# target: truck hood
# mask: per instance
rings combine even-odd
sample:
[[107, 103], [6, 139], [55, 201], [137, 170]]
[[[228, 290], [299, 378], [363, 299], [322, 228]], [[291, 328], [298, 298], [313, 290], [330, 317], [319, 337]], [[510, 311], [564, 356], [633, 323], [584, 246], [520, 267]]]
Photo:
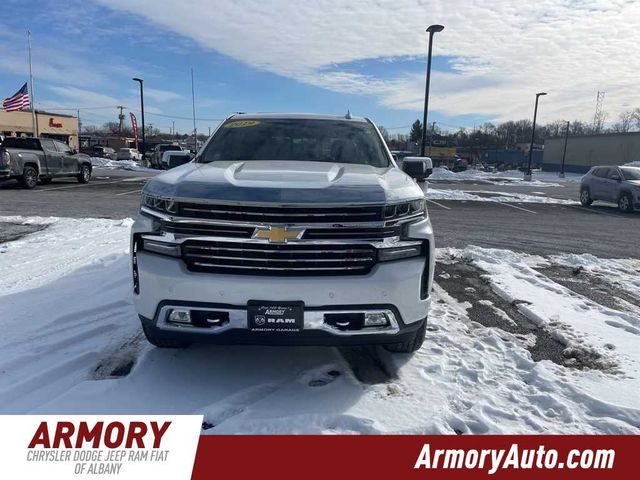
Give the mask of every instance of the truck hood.
[[145, 184], [144, 193], [181, 200], [260, 203], [312, 204], [357, 204], [386, 203], [423, 197], [424, 193], [414, 180], [396, 167], [378, 168], [366, 165], [319, 162], [291, 161], [262, 161], [228, 162], [220, 161], [206, 164], [200, 163], [188, 163], [159, 175]]

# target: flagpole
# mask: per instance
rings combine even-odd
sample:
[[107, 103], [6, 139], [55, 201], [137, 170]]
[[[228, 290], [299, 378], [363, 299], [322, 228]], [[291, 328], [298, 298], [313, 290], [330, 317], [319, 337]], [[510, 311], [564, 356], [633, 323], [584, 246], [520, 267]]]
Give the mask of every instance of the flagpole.
[[33, 85], [32, 64], [31, 41], [31, 33], [32, 32], [28, 31], [28, 41], [29, 75], [29, 90], [31, 106], [32, 118], [32, 122], [33, 136], [38, 138], [37, 124], [36, 120], [35, 105], [35, 101]]

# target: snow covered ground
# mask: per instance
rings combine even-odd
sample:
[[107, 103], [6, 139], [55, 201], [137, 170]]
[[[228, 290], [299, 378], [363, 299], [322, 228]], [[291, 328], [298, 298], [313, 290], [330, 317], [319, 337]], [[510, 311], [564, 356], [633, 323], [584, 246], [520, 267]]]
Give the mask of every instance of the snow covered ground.
[[98, 157], [91, 157], [91, 163], [94, 168], [111, 169], [120, 169], [137, 171], [141, 171], [158, 172], [155, 170], [144, 167], [138, 162], [131, 160], [112, 160], [104, 158]]
[[204, 413], [206, 433], [640, 433], [640, 317], [626, 311], [607, 308], [563, 287], [533, 268], [556, 264], [604, 272], [637, 297], [639, 260], [604, 260], [589, 256], [532, 257], [508, 251], [468, 247], [462, 250], [444, 249], [437, 252], [440, 263], [469, 262], [483, 270], [491, 287], [537, 325], [561, 341], [569, 354], [577, 349], [599, 355], [603, 368], [579, 369], [545, 360], [535, 362], [520, 337], [498, 328], [487, 327], [469, 319], [470, 303], [457, 301], [440, 286], [436, 286], [425, 346], [414, 356], [389, 354], [380, 349], [372, 350], [390, 376], [383, 381], [360, 381], [347, 354], [336, 348], [314, 348], [225, 346], [194, 346], [184, 350], [157, 350], [143, 340], [132, 304], [127, 252], [129, 220], [69, 219], [0, 217], [0, 221], [47, 223], [46, 229], [0, 247], [0, 406], [0, 413]]
[[521, 203], [537, 203], [554, 204], [575, 205], [580, 203], [575, 200], [563, 199], [547, 196], [543, 191], [536, 195], [518, 192], [504, 192], [473, 190], [447, 189], [429, 185], [425, 190], [425, 197], [430, 200], [452, 200], [463, 201], [486, 202]]
[[525, 182], [523, 178], [523, 172], [516, 170], [511, 170], [500, 172], [488, 172], [472, 169], [459, 172], [453, 172], [447, 169], [441, 168], [434, 168], [433, 172], [428, 180], [443, 180], [455, 182], [466, 181], [478, 181], [485, 183], [499, 185], [524, 185], [542, 187], [561, 186], [568, 182], [579, 182], [583, 174], [567, 173], [564, 179], [559, 178], [558, 172], [533, 171], [532, 180]]

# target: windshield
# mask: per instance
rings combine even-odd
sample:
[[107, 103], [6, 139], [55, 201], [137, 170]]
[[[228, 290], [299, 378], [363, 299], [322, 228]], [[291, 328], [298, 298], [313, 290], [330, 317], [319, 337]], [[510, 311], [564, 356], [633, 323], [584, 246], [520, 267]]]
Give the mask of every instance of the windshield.
[[181, 147], [177, 145], [162, 145], [158, 148], [161, 152], [170, 151], [181, 151]]
[[245, 119], [227, 121], [218, 129], [200, 157], [199, 162], [270, 160], [333, 162], [387, 167], [390, 161], [385, 154], [381, 141], [373, 126], [368, 123], [343, 120], [279, 119]]
[[640, 180], [640, 168], [636, 167], [619, 167], [622, 172], [625, 180]]

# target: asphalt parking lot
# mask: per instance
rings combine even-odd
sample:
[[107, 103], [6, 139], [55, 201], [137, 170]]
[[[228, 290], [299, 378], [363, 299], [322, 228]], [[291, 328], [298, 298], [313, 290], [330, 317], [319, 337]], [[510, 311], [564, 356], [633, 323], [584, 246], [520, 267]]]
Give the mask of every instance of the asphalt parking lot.
[[[462, 248], [468, 245], [506, 249], [533, 254], [547, 255], [558, 253], [590, 253], [599, 257], [640, 258], [637, 235], [640, 230], [640, 213], [626, 214], [619, 212], [615, 206], [596, 203], [588, 209], [577, 204], [510, 203], [451, 200], [429, 200], [429, 211], [434, 225], [437, 246]], [[106, 170], [95, 168], [91, 184], [80, 185], [73, 179], [60, 179], [32, 190], [24, 190], [12, 181], [0, 183], [0, 215], [87, 217], [102, 218], [117, 218], [136, 217], [140, 192], [145, 182], [156, 173], [146, 171]], [[438, 180], [430, 182], [428, 188], [434, 189], [462, 190], [469, 192], [543, 193], [548, 197], [574, 200], [578, 198], [578, 184], [569, 182], [561, 186], [498, 185], [472, 181], [456, 182]]]

